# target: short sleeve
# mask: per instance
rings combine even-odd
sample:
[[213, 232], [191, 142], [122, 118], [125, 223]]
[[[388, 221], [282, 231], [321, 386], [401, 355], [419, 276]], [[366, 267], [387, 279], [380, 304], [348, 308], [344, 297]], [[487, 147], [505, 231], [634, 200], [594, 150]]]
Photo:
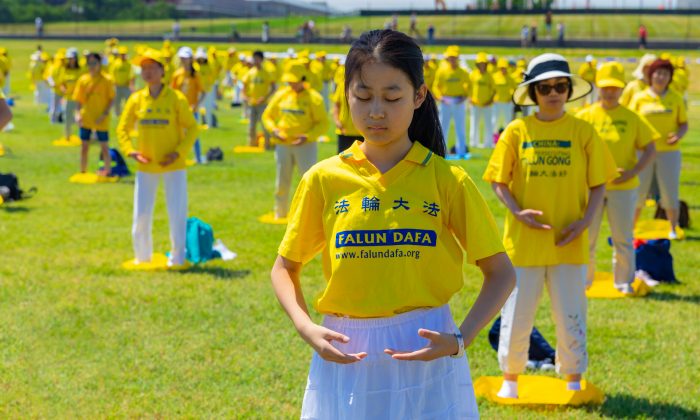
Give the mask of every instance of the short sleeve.
[[483, 197], [470, 177], [465, 172], [463, 177], [458, 184], [451, 202], [448, 223], [451, 230], [467, 254], [467, 261], [472, 264], [480, 260], [505, 251], [495, 220]]
[[590, 188], [605, 184], [618, 176], [617, 166], [612, 155], [607, 146], [594, 130], [589, 124], [590, 128], [589, 141], [585, 143], [585, 151], [588, 165], [587, 172], [587, 183]]
[[638, 123], [637, 136], [635, 142], [635, 147], [640, 150], [645, 148], [648, 144], [660, 138], [660, 134], [658, 132], [649, 122], [644, 116], [638, 115]]
[[684, 124], [688, 122], [686, 105], [683, 103], [682, 98], [678, 103], [679, 111], [678, 109], [678, 114], [677, 123], [680, 124]]
[[85, 95], [85, 91], [84, 84], [82, 79], [79, 79], [75, 86], [72, 97], [71, 99], [80, 103], [80, 104], [84, 104], [85, 100], [86, 100]]
[[292, 261], [299, 262], [305, 264], [315, 257], [325, 246], [326, 240], [324, 233], [323, 220], [324, 201], [318, 176], [311, 170], [303, 176], [298, 186], [291, 205], [286, 233], [278, 249], [279, 255]]
[[513, 170], [517, 157], [515, 145], [519, 144], [517, 137], [518, 130], [514, 127], [514, 123], [510, 123], [506, 128], [501, 135], [489, 161], [483, 176], [483, 180], [490, 182], [495, 182], [508, 184], [512, 180]]

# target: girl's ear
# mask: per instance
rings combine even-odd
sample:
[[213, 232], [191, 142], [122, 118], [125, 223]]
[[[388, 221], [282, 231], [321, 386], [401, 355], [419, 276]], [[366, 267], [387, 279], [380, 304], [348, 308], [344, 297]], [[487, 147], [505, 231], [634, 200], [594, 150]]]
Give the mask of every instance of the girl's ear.
[[426, 98], [428, 90], [426, 85], [423, 83], [416, 92], [415, 98], [414, 101], [414, 109], [419, 109], [422, 104]]

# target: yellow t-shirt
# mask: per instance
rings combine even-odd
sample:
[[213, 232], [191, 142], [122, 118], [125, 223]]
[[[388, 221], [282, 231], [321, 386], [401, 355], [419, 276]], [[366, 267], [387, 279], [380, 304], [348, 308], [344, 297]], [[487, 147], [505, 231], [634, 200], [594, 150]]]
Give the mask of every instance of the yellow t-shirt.
[[190, 108], [198, 104], [200, 96], [205, 91], [199, 73], [195, 72], [193, 77], [182, 67], [176, 70], [172, 76], [171, 87], [180, 91], [184, 94], [188, 101]]
[[309, 141], [316, 141], [319, 136], [326, 134], [329, 124], [329, 118], [322, 97], [317, 91], [308, 88], [299, 93], [295, 92], [291, 87], [287, 86], [280, 89], [272, 96], [262, 116], [263, 125], [270, 133], [276, 129], [280, 130], [290, 143], [299, 135], [306, 135]]
[[493, 97], [495, 93], [493, 75], [487, 71], [488, 72], [483, 73], [477, 69], [470, 72], [470, 94], [469, 96], [473, 104], [479, 106], [488, 106], [493, 101]]
[[339, 117], [343, 130], [336, 128], [335, 134], [349, 136], [363, 136], [357, 129], [351, 117], [344, 87], [344, 81], [342, 84], [337, 87], [332, 97], [333, 103], [337, 104], [339, 109]]
[[244, 91], [249, 100], [258, 100], [267, 96], [275, 82], [274, 76], [264, 69], [259, 69], [256, 67], [252, 67], [242, 79], [244, 86]]
[[[637, 150], [643, 149], [658, 137], [658, 133], [643, 117], [623, 106], [619, 106], [611, 110], [604, 109], [598, 102], [579, 112], [576, 117], [592, 124], [600, 137], [607, 145], [615, 161], [617, 167], [626, 170], [632, 170], [637, 163]], [[605, 187], [609, 190], [629, 190], [639, 187], [639, 180], [637, 176], [621, 184], [609, 183]]]
[[494, 102], [501, 103], [511, 103], [512, 99], [512, 95], [514, 91], [517, 84], [510, 74], [504, 74], [500, 71], [498, 71], [493, 74], [494, 89], [495, 93], [493, 99]]
[[214, 70], [212, 66], [207, 62], [205, 63], [197, 63], [197, 73], [199, 76], [201, 82], [202, 88], [205, 92], [209, 92], [214, 84], [216, 79], [216, 75]]
[[77, 82], [72, 96], [72, 100], [79, 102], [81, 106], [80, 113], [82, 120], [82, 127], [87, 129], [99, 131], [108, 131], [110, 119], [109, 113], [100, 123], [95, 122], [105, 111], [115, 97], [115, 88], [113, 80], [102, 73], [93, 78], [89, 73], [80, 77]]
[[419, 308], [443, 306], [463, 285], [463, 263], [465, 250], [468, 262], [472, 263], [504, 251], [494, 220], [483, 198], [466, 172], [460, 167], [452, 166], [415, 141], [407, 156], [388, 172], [382, 174], [366, 159], [357, 142], [340, 155], [324, 160], [310, 169], [302, 178], [293, 201], [286, 233], [279, 248], [279, 254], [287, 259], [305, 264], [321, 251], [326, 288], [313, 302], [319, 313], [344, 315], [360, 318], [387, 317]]
[[680, 150], [680, 141], [673, 145], [667, 143], [668, 133], [677, 132], [680, 124], [688, 123], [687, 114], [685, 105], [681, 96], [675, 91], [670, 89], [661, 97], [657, 96], [651, 89], [647, 89], [635, 95], [629, 107], [632, 110], [645, 117], [649, 122], [658, 132], [660, 136], [656, 141], [656, 148], [657, 152], [666, 152]]
[[75, 88], [77, 81], [84, 73], [83, 68], [70, 68], [63, 66], [58, 75], [59, 80], [57, 84], [64, 87], [65, 90], [62, 95], [72, 101], [73, 92]]
[[677, 91], [681, 96], [687, 91], [689, 84], [689, 79], [687, 71], [683, 68], [674, 68], [673, 78], [670, 87]]
[[584, 63], [579, 67], [578, 74], [579, 76], [590, 83], [595, 84], [597, 69], [589, 63]]
[[435, 79], [437, 70], [435, 63], [431, 61], [426, 61], [423, 68], [424, 72], [424, 82], [428, 88], [431, 92], [433, 89]]
[[515, 266], [541, 266], [563, 264], [586, 264], [589, 257], [587, 231], [565, 246], [559, 247], [554, 244], [562, 238], [561, 230], [584, 216], [590, 188], [604, 184], [618, 176], [615, 163], [608, 149], [590, 124], [566, 113], [562, 118], [551, 122], [539, 121], [534, 115], [512, 121], [501, 135], [483, 177], [487, 181], [507, 184], [516, 202], [521, 209], [535, 209], [543, 212], [542, 216], [535, 217], [537, 221], [552, 226], [551, 230], [534, 229], [517, 220], [510, 211], [506, 216], [504, 238], [504, 245]]
[[[199, 128], [191, 110], [187, 99], [182, 92], [163, 86], [162, 91], [156, 99], [151, 96], [147, 87], [132, 94], [127, 101], [124, 110], [117, 127], [117, 135], [122, 153], [126, 156], [136, 151], [141, 153], [150, 159], [149, 164], [138, 163], [138, 171], [153, 173], [160, 173], [184, 169], [186, 168], [185, 160], [191, 150], [197, 136]], [[179, 153], [178, 160], [164, 168], [159, 164], [165, 156], [175, 151]], [[132, 142], [130, 133], [135, 126], [138, 133], [135, 146]]]
[[621, 97], [619, 101], [620, 104], [629, 108], [633, 97], [639, 92], [646, 90], [648, 86], [644, 80], [638, 79], [627, 84], [624, 89]]
[[114, 81], [116, 86], [124, 87], [128, 86], [133, 77], [132, 67], [131, 63], [127, 60], [123, 60], [119, 58], [114, 61], [110, 67], [110, 72]]
[[452, 68], [449, 64], [438, 68], [436, 72], [433, 84], [432, 93], [438, 100], [446, 96], [453, 97], [464, 97], [468, 96], [469, 90], [469, 74], [462, 67]]

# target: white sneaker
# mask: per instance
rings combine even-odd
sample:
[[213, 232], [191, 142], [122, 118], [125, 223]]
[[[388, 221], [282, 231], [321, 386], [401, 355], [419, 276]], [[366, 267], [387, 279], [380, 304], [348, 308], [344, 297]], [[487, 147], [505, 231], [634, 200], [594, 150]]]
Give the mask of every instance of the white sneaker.
[[635, 292], [631, 284], [627, 283], [625, 284], [619, 285], [615, 285], [615, 288], [620, 292], [626, 295], [631, 295], [635, 293]]
[[677, 240], [678, 238], [678, 236], [674, 228], [669, 232], [668, 237], [671, 240]]
[[529, 360], [528, 361], [526, 364], [526, 369], [531, 370], [537, 370], [539, 367], [539, 361]]
[[550, 359], [544, 359], [540, 365], [540, 370], [545, 371], [553, 371], [555, 370], [555, 366]]

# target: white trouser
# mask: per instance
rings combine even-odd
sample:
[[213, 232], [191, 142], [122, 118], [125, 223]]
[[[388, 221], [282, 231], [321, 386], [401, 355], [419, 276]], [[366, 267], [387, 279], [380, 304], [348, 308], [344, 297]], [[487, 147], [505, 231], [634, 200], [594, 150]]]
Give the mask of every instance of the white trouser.
[[174, 265], [182, 265], [185, 261], [187, 214], [187, 179], [185, 170], [177, 170], [158, 174], [137, 171], [136, 175], [134, 195], [134, 206], [132, 230], [133, 244], [136, 260], [140, 262], [147, 262], [151, 260], [153, 249], [152, 230], [153, 212], [159, 180], [163, 179], [165, 186], [167, 208], [169, 220], [171, 245], [170, 262]]
[[500, 127], [505, 127], [512, 121], [513, 117], [513, 104], [509, 102], [506, 103], [496, 102], [493, 105], [492, 127], [497, 129]]
[[116, 86], [116, 92], [114, 101], [115, 107], [115, 115], [120, 116], [122, 112], [122, 108], [123, 104], [129, 97], [131, 93], [129, 86]]
[[466, 153], [466, 112], [465, 101], [457, 103], [440, 103], [439, 114], [441, 127], [446, 143], [448, 136], [451, 119], [454, 119], [455, 130], [456, 134], [456, 154], [461, 155]]
[[652, 177], [656, 177], [657, 182], [660, 194], [660, 203], [662, 208], [667, 209], [679, 209], [679, 188], [681, 165], [681, 151], [671, 151], [669, 152], [657, 152], [653, 161], [642, 170], [639, 174], [640, 183], [637, 207], [643, 207], [645, 201], [652, 183]]
[[323, 85], [322, 91], [321, 93], [324, 101], [325, 109], [328, 110], [330, 109], [330, 97], [329, 99], [330, 91], [330, 82], [324, 80]]
[[3, 88], [3, 92], [6, 98], [9, 98], [10, 96], [10, 73], [8, 72], [5, 76], [5, 84]]
[[500, 368], [504, 373], [517, 374], [524, 372], [528, 358], [529, 344], [537, 307], [542, 294], [543, 285], [546, 283], [552, 306], [552, 315], [556, 328], [556, 371], [561, 374], [579, 374], [586, 371], [588, 360], [586, 348], [586, 323], [587, 305], [585, 293], [586, 273], [586, 265], [561, 265], [526, 267], [515, 267], [516, 275], [516, 286], [503, 307], [502, 314], [498, 355]]
[[613, 244], [613, 269], [615, 285], [631, 284], [634, 280], [634, 275], [636, 267], [633, 243], [634, 216], [638, 192], [636, 188], [629, 190], [606, 190], [604, 203], [596, 211], [592, 222], [589, 228], [589, 247], [590, 257], [587, 275], [587, 285], [592, 283], [596, 269], [596, 244], [600, 229], [604, 210], [606, 211]]
[[277, 144], [275, 148], [276, 167], [277, 171], [275, 197], [275, 215], [280, 218], [287, 216], [289, 209], [289, 199], [294, 165], [296, 164], [299, 169], [301, 176], [317, 162], [317, 146], [316, 142], [308, 142], [299, 146], [293, 146]]
[[[483, 106], [471, 105], [470, 126], [470, 147], [479, 147], [480, 142], [483, 147], [491, 148], [494, 146], [493, 139], [492, 112], [492, 106]], [[483, 137], [479, 138], [479, 130], [481, 121], [483, 121], [484, 127]]]
[[209, 127], [213, 127], [213, 115], [215, 106], [215, 102], [216, 94], [215, 87], [213, 87], [208, 91], [206, 92], [203, 101], [203, 105], [205, 109], [205, 113], [206, 123]]
[[50, 120], [53, 123], [57, 122], [59, 114], [62, 112], [62, 96], [56, 93], [52, 89], [51, 94], [51, 99], [49, 112]]
[[243, 88], [243, 83], [239, 81], [235, 81], [234, 84], [233, 103], [238, 104], [242, 102], [241, 95]]
[[34, 99], [34, 103], [37, 104], [50, 105], [51, 101], [50, 92], [48, 85], [44, 80], [35, 82]]

